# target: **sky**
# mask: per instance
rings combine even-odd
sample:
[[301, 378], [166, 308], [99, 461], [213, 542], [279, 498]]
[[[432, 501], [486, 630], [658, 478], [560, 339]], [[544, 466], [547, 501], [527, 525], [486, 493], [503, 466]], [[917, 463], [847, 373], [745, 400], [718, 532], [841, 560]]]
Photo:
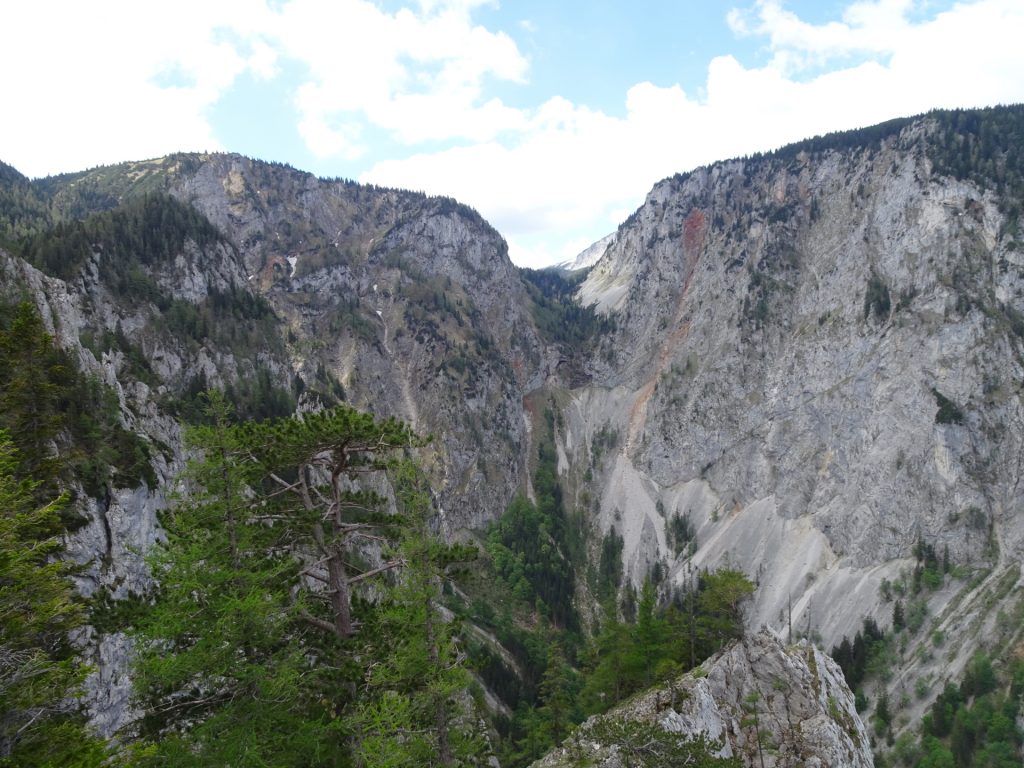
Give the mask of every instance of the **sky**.
[[505, 237], [516, 264], [536, 267], [568, 259], [610, 231], [639, 206], [654, 183], [677, 172], [837, 130], [859, 127], [932, 109], [1024, 102], [1024, 0], [586, 0], [88, 0], [0, 1], [0, 65], [6, 109], [0, 119], [0, 159], [32, 178], [182, 151], [233, 151], [314, 173], [453, 197], [475, 208]]

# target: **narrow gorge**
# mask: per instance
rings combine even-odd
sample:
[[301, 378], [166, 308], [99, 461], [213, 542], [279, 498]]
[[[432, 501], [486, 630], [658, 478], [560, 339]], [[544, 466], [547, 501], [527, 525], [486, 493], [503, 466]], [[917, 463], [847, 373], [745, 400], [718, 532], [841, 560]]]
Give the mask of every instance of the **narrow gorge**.
[[[0, 288], [8, 307], [28, 299], [59, 348], [104, 391], [113, 429], [141, 460], [132, 472], [116, 467], [99, 483], [70, 479], [78, 523], [65, 540], [78, 591], [102, 609], [78, 639], [95, 669], [86, 683], [90, 723], [106, 738], [139, 715], [131, 694], [125, 606], [146, 600], [155, 583], [147, 559], [187, 458], [182, 428], [196, 422], [205, 389], [225, 389], [242, 420], [305, 414], [338, 403], [405, 422], [431, 440], [419, 459], [432, 486], [431, 529], [448, 543], [473, 544], [486, 560], [489, 537], [510, 505], [555, 496], [565, 513], [565, 538], [547, 540], [572, 577], [567, 589], [580, 639], [598, 634], [608, 599], [626, 621], [647, 587], [664, 607], [706, 573], [735, 569], [753, 585], [743, 620], [748, 636], [671, 686], [686, 693], [649, 692], [579, 728], [577, 742], [604, 722], [675, 722], [674, 731], [723, 739], [719, 756], [752, 765], [868, 765], [919, 724], [947, 683], [958, 684], [982, 651], [1004, 671], [1020, 660], [1024, 634], [1024, 401], [1024, 156], [1024, 109], [1018, 106], [923, 115], [792, 145], [770, 154], [725, 161], [664, 179], [598, 249], [592, 268], [535, 272], [514, 267], [502, 236], [469, 207], [453, 200], [332, 180], [231, 154], [177, 155], [31, 181], [0, 164]], [[870, 626], [892, 640], [858, 707], [838, 665], [824, 655]], [[511, 681], [525, 657], [469, 608], [465, 597], [464, 634]], [[596, 737], [573, 757], [568, 741], [539, 765], [626, 765], [624, 753]], [[472, 672], [492, 717], [510, 719], [516, 706], [479, 664]], [[779, 725], [767, 756], [751, 712]], [[521, 628], [550, 621], [542, 602]], [[79, 445], [65, 434], [55, 446]]]

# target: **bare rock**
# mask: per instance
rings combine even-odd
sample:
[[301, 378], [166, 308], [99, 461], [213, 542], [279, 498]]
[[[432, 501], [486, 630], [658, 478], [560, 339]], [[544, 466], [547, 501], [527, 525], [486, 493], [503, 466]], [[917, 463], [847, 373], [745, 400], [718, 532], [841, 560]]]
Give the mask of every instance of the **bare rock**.
[[616, 730], [601, 725], [635, 722], [657, 723], [665, 730], [693, 738], [702, 735], [715, 744], [716, 754], [722, 757], [738, 756], [745, 766], [772, 768], [796, 768], [805, 766], [867, 768], [874, 765], [869, 739], [839, 667], [824, 653], [807, 643], [785, 646], [766, 629], [734, 643], [689, 674], [637, 696], [609, 712], [586, 721], [560, 747], [535, 764], [535, 768], [566, 768], [577, 765], [594, 765], [610, 768], [620, 767], [627, 746], [600, 739]]

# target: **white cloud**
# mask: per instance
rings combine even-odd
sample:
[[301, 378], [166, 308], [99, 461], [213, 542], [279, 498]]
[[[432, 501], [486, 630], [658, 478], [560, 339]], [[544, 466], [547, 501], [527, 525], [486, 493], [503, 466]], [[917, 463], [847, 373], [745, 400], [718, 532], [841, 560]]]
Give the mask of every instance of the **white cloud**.
[[809, 24], [784, 7], [780, 0], [759, 0], [752, 9], [744, 11], [733, 9], [727, 16], [730, 26], [736, 34], [743, 36], [768, 36], [770, 49], [776, 54], [772, 65], [783, 71], [799, 71], [809, 66], [821, 66], [833, 59], [858, 54], [887, 54], [894, 51], [911, 26], [906, 16], [915, 6], [914, 0], [866, 0], [850, 4], [842, 13], [842, 20], [819, 25]]
[[[747, 13], [733, 12], [729, 20], [738, 32], [766, 37], [774, 55], [765, 67], [746, 67], [730, 55], [711, 60], [703, 99], [688, 96], [680, 88], [638, 83], [625, 94], [626, 117], [616, 118], [555, 98], [530, 112], [527, 129], [507, 139], [378, 163], [362, 176], [365, 180], [452, 195], [474, 206], [508, 238], [513, 259], [530, 267], [572, 257], [582, 231], [594, 240], [615, 228], [624, 210], [634, 209], [657, 179], [713, 161], [766, 150], [821, 133], [862, 126], [939, 107], [973, 106], [1024, 101], [1024, 47], [1018, 43], [1024, 30], [1024, 4], [1016, 0], [986, 0], [957, 6], [926, 21], [911, 21], [916, 6], [907, 0], [853, 3], [838, 22], [820, 25], [807, 24], [773, 0], [766, 0]], [[812, 68], [854, 54], [860, 63], [807, 73]]]
[[183, 150], [220, 149], [207, 113], [244, 72], [265, 80], [276, 76], [283, 61], [299, 64], [306, 74], [294, 91], [299, 131], [315, 155], [355, 158], [367, 151], [367, 131], [385, 131], [392, 139], [410, 144], [456, 138], [482, 142], [524, 126], [522, 114], [485, 93], [490, 80], [523, 82], [528, 64], [508, 35], [473, 24], [471, 14], [479, 0], [430, 1], [389, 14], [368, 0], [293, 0], [269, 6], [267, 0], [184, 0], [171, 4], [116, 0], [93, 2], [39, 0], [29, 3], [6, 3], [0, 12], [6, 43], [0, 47], [0, 65], [5, 73], [5, 100], [21, 112], [0, 122], [0, 153], [24, 172], [37, 175]]
[[263, 80], [270, 80], [278, 73], [278, 53], [263, 40], [257, 39], [252, 42], [246, 64], [249, 71], [257, 77]]
[[[659, 178], [719, 159], [771, 148], [814, 134], [864, 125], [941, 106], [967, 106], [1024, 101], [1024, 4], [1018, 0], [975, 0], [929, 16], [925, 0], [860, 0], [848, 4], [836, 22], [809, 24], [776, 0], [763, 0], [728, 15], [733, 32], [763, 41], [772, 57], [758, 68], [726, 55], [711, 60], [699, 98], [675, 87], [639, 82], [622, 95], [624, 114], [613, 116], [546, 94], [529, 108], [514, 108], [495, 96], [493, 84], [526, 83], [530, 63], [508, 34], [473, 21], [482, 0], [428, 0], [391, 12], [367, 0], [184, 0], [165, 5], [127, 0], [84, 2], [36, 0], [31, 3], [6, 3], [0, 12], [6, 40], [0, 51], [8, 113], [0, 124], [0, 157], [32, 176], [183, 150], [219, 148], [207, 115], [243, 73], [267, 81], [285, 71], [302, 73], [291, 94], [298, 119], [297, 129], [314, 155], [373, 163], [362, 176], [367, 181], [449, 194], [475, 206], [508, 237], [514, 258], [550, 261], [575, 255], [566, 251], [609, 232]], [[381, 139], [417, 152], [403, 159], [383, 160], [372, 155]]]
[[522, 82], [528, 64], [509, 36], [473, 24], [471, 16], [475, 2], [422, 3], [420, 14], [405, 8], [391, 14], [364, 0], [294, 0], [283, 7], [271, 32], [287, 56], [306, 64], [310, 78], [300, 89], [296, 103], [301, 116], [300, 132], [317, 155], [352, 154], [362, 149], [357, 140], [358, 124], [365, 123], [406, 144], [455, 139], [487, 141], [507, 131], [523, 128], [522, 115], [494, 98], [484, 99], [488, 79]]
[[235, 44], [217, 36], [215, 30], [238, 19], [258, 17], [263, 3], [240, 0], [213, 4], [192, 0], [163, 5], [116, 0], [99, 3], [37, 1], [30, 3], [6, 3], [0, 12], [5, 33], [0, 52], [0, 69], [5, 72], [4, 99], [10, 108], [0, 126], [0, 151], [5, 159], [32, 176], [188, 149], [217, 148], [217, 144], [204, 113], [240, 73], [253, 66], [264, 73], [272, 63], [265, 52], [254, 48], [247, 59]]

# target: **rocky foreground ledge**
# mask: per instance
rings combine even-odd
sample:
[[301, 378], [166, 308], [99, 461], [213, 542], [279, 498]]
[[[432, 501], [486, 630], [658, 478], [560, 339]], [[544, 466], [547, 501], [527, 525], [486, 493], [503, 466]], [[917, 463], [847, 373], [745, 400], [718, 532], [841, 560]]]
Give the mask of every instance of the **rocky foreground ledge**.
[[[657, 725], [665, 731], [696, 738], [701, 734], [715, 743], [720, 757], [738, 757], [742, 765], [769, 768], [871, 767], [873, 760], [868, 734], [855, 708], [854, 697], [835, 662], [822, 651], [805, 643], [787, 646], [766, 629], [734, 643], [695, 670], [663, 686], [640, 694], [606, 714], [589, 718], [561, 746], [536, 763], [533, 768], [566, 768], [585, 765], [613, 768], [648, 764], [643, 747], [650, 745], [650, 726]], [[638, 737], [645, 744], [633, 744]]]

